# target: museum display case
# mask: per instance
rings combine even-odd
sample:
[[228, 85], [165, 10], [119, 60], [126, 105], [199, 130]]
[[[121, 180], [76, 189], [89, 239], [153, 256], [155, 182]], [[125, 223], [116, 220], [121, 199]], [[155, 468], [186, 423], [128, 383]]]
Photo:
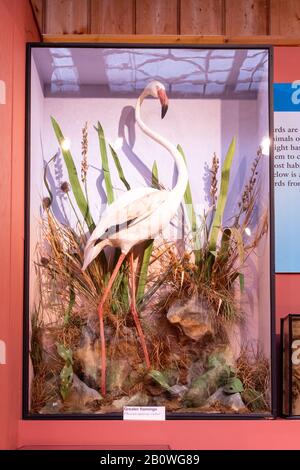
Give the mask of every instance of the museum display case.
[[119, 419], [125, 406], [165, 406], [168, 419], [271, 417], [274, 412], [273, 338], [274, 334], [273, 303], [273, 179], [270, 137], [272, 132], [271, 73], [272, 51], [269, 47], [174, 46], [75, 44], [31, 44], [27, 51], [26, 245], [25, 256], [24, 400], [23, 417], [32, 419]]

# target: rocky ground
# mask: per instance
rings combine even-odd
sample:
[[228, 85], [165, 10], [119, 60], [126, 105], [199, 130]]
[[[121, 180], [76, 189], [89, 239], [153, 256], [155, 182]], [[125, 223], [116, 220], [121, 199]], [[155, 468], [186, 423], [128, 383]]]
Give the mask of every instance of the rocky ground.
[[[121, 412], [124, 406], [138, 406], [157, 405], [166, 406], [166, 410], [170, 412], [237, 413], [252, 413], [252, 408], [247, 406], [247, 392], [242, 377], [238, 377], [235, 367], [236, 361], [224, 332], [216, 331], [209, 318], [206, 305], [191, 297], [190, 301], [174, 303], [166, 312], [153, 314], [143, 321], [153, 368], [147, 372], [143, 363], [143, 358], [137, 334], [132, 323], [122, 324], [118, 331], [108, 324], [105, 333], [107, 341], [107, 392], [105, 397], [101, 396], [99, 388], [101, 377], [101, 351], [97, 321], [96, 317], [90, 317], [85, 324], [81, 325], [73, 339], [73, 343], [63, 347], [63, 353], [58, 354], [58, 345], [67, 338], [57, 326], [41, 326], [35, 333], [33, 346], [35, 351], [40, 350], [39, 361], [33, 360], [35, 372], [32, 384], [32, 412], [41, 414], [66, 413], [101, 413]], [[261, 405], [261, 412], [269, 411]], [[63, 384], [67, 392], [62, 394]]]

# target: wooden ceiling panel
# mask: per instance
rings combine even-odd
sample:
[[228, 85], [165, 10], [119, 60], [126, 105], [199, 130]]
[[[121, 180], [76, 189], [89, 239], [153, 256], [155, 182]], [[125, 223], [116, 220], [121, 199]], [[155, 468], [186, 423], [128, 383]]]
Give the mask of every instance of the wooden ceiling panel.
[[268, 20], [269, 4], [268, 0], [226, 0], [225, 5], [225, 34], [229, 36], [239, 36], [262, 35], [268, 34]]
[[289, 37], [300, 37], [300, 0], [270, 0], [270, 35], [277, 35]]
[[178, 34], [178, 0], [136, 0], [136, 34]]
[[89, 4], [88, 0], [46, 0], [44, 3], [45, 12], [44, 13], [44, 33], [63, 34], [83, 34], [88, 33], [88, 8]]
[[91, 12], [90, 17], [91, 25], [90, 32], [98, 34], [133, 34], [135, 31], [135, 4], [134, 0], [91, 0]]
[[142, 42], [144, 37], [153, 36], [153, 40], [170, 35], [177, 38], [175, 42], [184, 43], [186, 36], [195, 37], [195, 43], [251, 43], [290, 44], [297, 45], [300, 41], [300, 0], [118, 0], [30, 0], [41, 33], [46, 37], [58, 38], [61, 42], [60, 36], [68, 35], [64, 41], [70, 41], [72, 36], [78, 42], [94, 41], [101, 42], [101, 35], [106, 43], [109, 35], [114, 38], [119, 37], [119, 42], [131, 40], [133, 35], [139, 35], [136, 41]]
[[180, 34], [187, 35], [220, 35], [224, 33], [223, 28], [223, 0], [181, 0], [180, 9]]

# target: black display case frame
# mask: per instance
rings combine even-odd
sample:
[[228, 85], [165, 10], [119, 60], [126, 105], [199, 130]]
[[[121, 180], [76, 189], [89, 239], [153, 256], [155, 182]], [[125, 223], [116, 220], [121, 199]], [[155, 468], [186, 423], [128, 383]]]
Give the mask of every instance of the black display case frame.
[[[29, 264], [30, 260], [29, 251], [30, 242], [29, 238], [30, 228], [30, 153], [31, 101], [31, 64], [32, 50], [36, 48], [101, 48], [164, 49], [168, 48], [177, 49], [217, 49], [222, 50], [227, 49], [268, 50], [268, 65], [269, 87], [268, 91], [269, 113], [269, 137], [273, 136], [273, 47], [268, 45], [254, 45], [186, 44], [164, 44], [160, 45], [147, 43], [67, 43], [35, 43], [27, 43], [26, 56], [26, 121], [25, 144], [25, 226], [24, 255], [24, 309], [23, 332], [23, 386], [22, 419], [27, 420], [35, 420], [39, 421], [52, 420], [122, 420], [121, 412], [100, 414], [87, 413], [43, 414], [31, 413], [29, 407], [29, 367], [30, 337], [29, 326], [30, 322], [29, 301]], [[201, 413], [197, 412], [171, 413], [166, 413], [166, 420], [242, 420], [271, 419], [277, 417], [277, 381], [276, 360], [275, 315], [275, 265], [274, 258], [275, 254], [274, 243], [274, 169], [273, 164], [274, 158], [273, 145], [271, 145], [269, 159], [269, 206], [270, 222], [268, 234], [270, 245], [270, 334], [271, 356], [271, 413], [253, 413], [249, 414], [227, 413]]]

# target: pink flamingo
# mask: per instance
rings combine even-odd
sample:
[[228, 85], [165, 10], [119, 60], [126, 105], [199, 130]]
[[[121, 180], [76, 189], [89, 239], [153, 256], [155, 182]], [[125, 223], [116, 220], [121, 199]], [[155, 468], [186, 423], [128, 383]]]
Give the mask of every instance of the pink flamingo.
[[168, 107], [168, 100], [164, 85], [157, 81], [151, 81], [146, 87], [137, 100], [135, 112], [136, 121], [143, 132], [166, 149], [174, 159], [178, 170], [178, 178], [175, 187], [171, 190], [160, 190], [149, 187], [136, 188], [128, 191], [107, 207], [86, 245], [85, 249], [83, 271], [95, 259], [104, 247], [109, 246], [121, 249], [121, 254], [108, 282], [98, 307], [98, 312], [100, 327], [101, 349], [101, 392], [104, 397], [106, 393], [106, 354], [103, 313], [103, 308], [111, 290], [113, 283], [122, 264], [127, 255], [130, 254], [131, 288], [131, 311], [140, 340], [143, 351], [147, 370], [151, 367], [149, 355], [144, 335], [136, 307], [136, 291], [133, 253], [132, 248], [145, 240], [154, 239], [169, 223], [178, 210], [187, 186], [188, 176], [186, 166], [182, 157], [174, 145], [147, 126], [142, 120], [140, 114], [142, 102], [148, 95], [159, 99], [162, 107], [161, 117], [165, 117]]

